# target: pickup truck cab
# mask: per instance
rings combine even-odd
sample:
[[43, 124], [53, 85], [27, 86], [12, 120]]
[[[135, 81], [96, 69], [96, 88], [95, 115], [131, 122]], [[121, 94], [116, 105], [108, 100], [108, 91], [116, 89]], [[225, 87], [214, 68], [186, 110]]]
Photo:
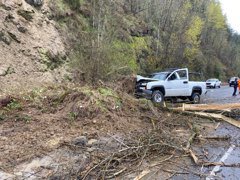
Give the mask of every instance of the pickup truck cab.
[[189, 81], [189, 75], [188, 70], [189, 69], [186, 68], [182, 69], [172, 69], [152, 74], [148, 77], [144, 77], [137, 75], [136, 89], [136, 96], [139, 97], [144, 97], [148, 99], [151, 99], [154, 103], [161, 104], [163, 103], [165, 98], [173, 98], [188, 99], [194, 103], [200, 103], [200, 98], [202, 94], [205, 94], [206, 90], [206, 83], [204, 82]]

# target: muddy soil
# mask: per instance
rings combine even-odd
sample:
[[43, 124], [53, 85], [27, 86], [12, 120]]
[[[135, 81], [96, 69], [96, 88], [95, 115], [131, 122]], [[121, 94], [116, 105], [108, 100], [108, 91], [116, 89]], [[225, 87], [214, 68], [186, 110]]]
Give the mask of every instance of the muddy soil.
[[[193, 151], [199, 159], [212, 162], [219, 162], [231, 146], [232, 150], [224, 161], [226, 164], [234, 164], [239, 162], [239, 142], [239, 129], [226, 123], [193, 117], [184, 116], [162, 111], [151, 111], [145, 106], [139, 105], [139, 101], [129, 98], [132, 100], [123, 100], [124, 107], [118, 109], [115, 105], [114, 94], [109, 94], [99, 99], [101, 100], [105, 99], [108, 105], [104, 111], [99, 111], [90, 107], [96, 107], [89, 104], [86, 109], [86, 102], [94, 102], [84, 96], [82, 92], [80, 94], [76, 93], [70, 94], [57, 109], [52, 107], [55, 104], [51, 102], [57, 97], [49, 97], [45, 99], [43, 104], [34, 106], [23, 101], [22, 109], [16, 110], [5, 119], [1, 115], [0, 128], [0, 179], [23, 179], [62, 178], [76, 177], [83, 178], [85, 173], [100, 161], [99, 156], [104, 156], [128, 147], [126, 139], [134, 139], [134, 134], [142, 134], [165, 124], [164, 131], [172, 136], [172, 141], [180, 141], [185, 146], [191, 133], [189, 129], [189, 122], [194, 124], [195, 128], [200, 135], [205, 136], [230, 136], [230, 140], [210, 140], [194, 141], [191, 147]], [[120, 166], [118, 178], [123, 179], [133, 179], [139, 175], [146, 179], [202, 179], [211, 178], [210, 174], [214, 172], [215, 174], [214, 178], [225, 179], [235, 179], [240, 171], [239, 167], [225, 167], [215, 168], [214, 166], [206, 167], [202, 167], [195, 164], [188, 154], [180, 153], [176, 150], [170, 149], [167, 153], [153, 154], [143, 159], [140, 164], [125, 163], [124, 166]], [[208, 96], [212, 96], [212, 103], [219, 102], [219, 98], [214, 97], [215, 94], [226, 94], [227, 99], [231, 88], [225, 88], [213, 90]], [[76, 114], [70, 114], [71, 110], [80, 110], [81, 114], [75, 119]], [[97, 178], [93, 176], [96, 172], [93, 171], [88, 178]], [[95, 98], [99, 97], [98, 92], [93, 92]], [[231, 102], [237, 98], [230, 96], [229, 98]], [[57, 90], [53, 88], [53, 95], [56, 95]], [[158, 116], [160, 123], [154, 120]], [[90, 113], [95, 113], [94, 117]], [[121, 174], [121, 169], [125, 171]], [[126, 166], [129, 171], [125, 170]]]

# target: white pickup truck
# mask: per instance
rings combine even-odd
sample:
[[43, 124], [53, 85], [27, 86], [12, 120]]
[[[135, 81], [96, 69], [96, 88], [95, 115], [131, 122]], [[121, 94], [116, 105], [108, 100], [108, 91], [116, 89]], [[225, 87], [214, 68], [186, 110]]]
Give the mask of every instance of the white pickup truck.
[[165, 98], [176, 98], [185, 99], [183, 100], [189, 99], [191, 102], [196, 104], [201, 102], [200, 101], [201, 95], [205, 94], [206, 92], [206, 83], [204, 82], [189, 81], [189, 75], [188, 70], [189, 69], [186, 68], [182, 69], [172, 69], [162, 72], [155, 73], [151, 75], [148, 77], [144, 77], [137, 75], [136, 90], [135, 96], [140, 97], [144, 97], [148, 99], [151, 99], [154, 103], [161, 104], [163, 103]]

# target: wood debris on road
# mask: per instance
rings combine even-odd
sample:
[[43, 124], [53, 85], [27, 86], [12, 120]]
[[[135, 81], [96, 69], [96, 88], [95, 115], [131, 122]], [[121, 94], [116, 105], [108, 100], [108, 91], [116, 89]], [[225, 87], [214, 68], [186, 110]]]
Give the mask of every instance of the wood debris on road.
[[[222, 105], [216, 104], [205, 104], [195, 105], [183, 104], [182, 107], [172, 108], [170, 108], [170, 110], [184, 112], [185, 114], [196, 115], [200, 117], [210, 118], [227, 122], [232, 125], [236, 126], [236, 127], [240, 128], [240, 121], [234, 119], [230, 117], [223, 115], [223, 112], [226, 112], [231, 113], [233, 110], [240, 109], [240, 103], [234, 103], [232, 104], [220, 104]], [[239, 116], [240, 118], [240, 115]]]

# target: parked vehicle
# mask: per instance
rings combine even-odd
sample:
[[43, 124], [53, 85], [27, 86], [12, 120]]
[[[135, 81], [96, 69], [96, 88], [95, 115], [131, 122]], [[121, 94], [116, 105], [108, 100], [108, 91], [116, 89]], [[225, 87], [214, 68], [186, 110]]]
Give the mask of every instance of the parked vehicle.
[[163, 103], [165, 98], [173, 98], [188, 99], [194, 103], [200, 103], [200, 96], [206, 92], [206, 83], [204, 82], [189, 81], [189, 75], [188, 70], [189, 69], [186, 68], [182, 69], [172, 69], [162, 72], [160, 72], [152, 74], [148, 77], [143, 77], [139, 75], [137, 76], [136, 89], [136, 96], [139, 97], [144, 97], [148, 99], [151, 99], [154, 103], [161, 104]]
[[206, 82], [207, 89], [208, 88], [216, 88], [216, 87], [220, 88], [221, 86], [221, 81], [217, 79], [213, 78], [214, 79], [208, 79]]
[[229, 85], [230, 87], [233, 86], [234, 82], [236, 78], [239, 79], [239, 77], [231, 77], [229, 81]]

